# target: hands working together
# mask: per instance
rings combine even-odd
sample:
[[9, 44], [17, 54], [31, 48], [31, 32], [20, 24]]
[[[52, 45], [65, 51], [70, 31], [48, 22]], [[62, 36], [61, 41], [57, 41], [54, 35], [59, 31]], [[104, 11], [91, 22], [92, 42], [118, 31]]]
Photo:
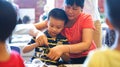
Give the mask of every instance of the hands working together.
[[[62, 56], [66, 49], [66, 48], [69, 49], [70, 48], [65, 47], [67, 48], [64, 47], [66, 45], [58, 45], [52, 48], [50, 48], [50, 51], [47, 56], [51, 59], [54, 60], [56, 60]], [[38, 45], [39, 43], [39, 46], [43, 46], [44, 45], [49, 46], [48, 43], [48, 41], [46, 35], [42, 34], [42, 31], [41, 34], [40, 32], [36, 38], [36, 40], [35, 40]], [[39, 34], [40, 34], [40, 35], [39, 36]]]

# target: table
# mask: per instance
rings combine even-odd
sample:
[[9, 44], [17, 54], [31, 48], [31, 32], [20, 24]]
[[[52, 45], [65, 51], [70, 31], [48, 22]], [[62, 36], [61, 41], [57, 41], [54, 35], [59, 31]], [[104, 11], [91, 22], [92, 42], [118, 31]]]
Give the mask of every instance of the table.
[[[65, 66], [70, 67], [82, 67], [84, 65], [82, 64], [65, 64]], [[25, 63], [26, 67], [39, 67], [39, 66], [31, 64], [26, 64]], [[50, 67], [56, 67], [58, 66], [52, 65], [47, 66]], [[40, 67], [42, 67], [41, 65]]]
[[[34, 50], [29, 53], [23, 54], [22, 51], [23, 47], [28, 44], [24, 43], [20, 43], [19, 44], [17, 43], [13, 43], [15, 44], [10, 44], [10, 46], [15, 46], [19, 47], [21, 51], [20, 52], [20, 53], [25, 61], [27, 62], [29, 58], [30, 59], [31, 58], [34, 52]], [[70, 67], [82, 67], [82, 64], [65, 64], [65, 66]], [[29, 63], [25, 63], [25, 67], [41, 67], [43, 66], [39, 66]], [[50, 67], [56, 67], [58, 66], [52, 65], [47, 66]], [[28, 59], [26, 59], [27, 56]]]
[[[65, 64], [65, 66], [70, 67], [82, 67], [82, 64]], [[56, 67], [58, 66], [50, 65], [50, 67]]]

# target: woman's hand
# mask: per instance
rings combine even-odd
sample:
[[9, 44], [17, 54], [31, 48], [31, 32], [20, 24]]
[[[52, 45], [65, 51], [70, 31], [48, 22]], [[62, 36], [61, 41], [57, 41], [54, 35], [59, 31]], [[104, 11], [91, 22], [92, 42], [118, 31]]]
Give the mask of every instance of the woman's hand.
[[63, 53], [69, 52], [69, 48], [64, 45], [60, 45], [56, 46], [50, 49], [50, 51], [47, 56], [51, 59], [53, 60], [57, 60], [59, 58], [63, 55]]
[[36, 36], [36, 40], [35, 40], [38, 45], [39, 43], [39, 46], [45, 45], [48, 46], [48, 41], [46, 35], [41, 32], [37, 34], [39, 35]]

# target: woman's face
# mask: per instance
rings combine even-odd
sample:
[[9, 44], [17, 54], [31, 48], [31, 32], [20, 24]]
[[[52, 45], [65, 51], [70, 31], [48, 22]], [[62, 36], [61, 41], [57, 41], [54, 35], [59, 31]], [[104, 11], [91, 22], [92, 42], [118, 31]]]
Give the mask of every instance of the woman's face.
[[73, 20], [77, 19], [77, 18], [82, 11], [81, 7], [74, 5], [73, 6], [69, 5], [65, 5], [65, 11], [67, 15], [69, 20]]

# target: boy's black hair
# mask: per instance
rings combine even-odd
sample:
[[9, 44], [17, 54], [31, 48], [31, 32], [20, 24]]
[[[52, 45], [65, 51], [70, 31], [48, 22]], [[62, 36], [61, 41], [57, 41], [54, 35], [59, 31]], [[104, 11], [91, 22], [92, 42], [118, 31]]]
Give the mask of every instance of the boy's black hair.
[[105, 9], [106, 7], [106, 13], [108, 18], [114, 27], [120, 30], [120, 6], [119, 8], [120, 4], [120, 0], [106, 0], [105, 6], [106, 4]]
[[5, 42], [6, 39], [10, 36], [12, 32], [15, 27], [17, 19], [17, 15], [15, 10], [12, 5], [12, 4], [4, 0], [0, 0], [0, 40], [1, 42]]
[[74, 5], [78, 6], [82, 8], [84, 7], [84, 0], [65, 0], [65, 4], [68, 5], [73, 6]]
[[48, 21], [50, 17], [52, 17], [56, 19], [59, 19], [65, 21], [65, 25], [68, 21], [68, 18], [64, 10], [57, 8], [55, 8], [51, 10], [48, 15]]

